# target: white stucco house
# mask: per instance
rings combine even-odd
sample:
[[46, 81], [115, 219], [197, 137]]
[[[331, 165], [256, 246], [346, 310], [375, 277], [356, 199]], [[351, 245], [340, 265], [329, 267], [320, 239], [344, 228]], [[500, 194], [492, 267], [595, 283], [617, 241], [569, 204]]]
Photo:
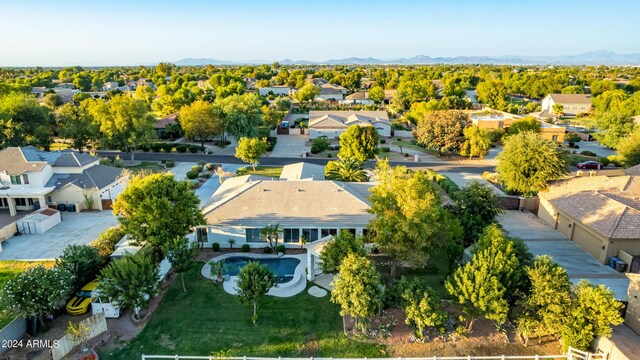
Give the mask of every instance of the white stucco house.
[[52, 205], [63, 204], [67, 205], [71, 204], [75, 205], [77, 212], [87, 207], [85, 197], [90, 197], [93, 202], [93, 209], [102, 210], [109, 207], [111, 203], [127, 185], [127, 178], [123, 176], [123, 169], [98, 164], [100, 158], [70, 150], [51, 152], [42, 151], [29, 145], [28, 147], [9, 147], [0, 151], [0, 210], [8, 210], [11, 216], [16, 216], [18, 211], [32, 211]]
[[363, 126], [372, 126], [376, 128], [380, 136], [387, 137], [391, 136], [391, 125], [386, 111], [309, 111], [309, 138], [313, 139], [318, 137], [325, 136], [329, 139], [337, 139], [348, 127], [356, 125]]
[[346, 98], [339, 103], [346, 105], [373, 105], [376, 103], [369, 98], [369, 91], [359, 91], [344, 97]]
[[367, 211], [371, 208], [368, 199], [371, 183], [349, 183], [323, 180], [324, 166], [305, 163], [286, 165], [283, 174], [286, 178], [274, 178], [251, 175], [236, 177], [227, 179], [214, 194], [202, 210], [208, 225], [196, 228], [196, 239], [208, 246], [217, 243], [224, 247], [229, 246], [229, 240], [234, 239], [236, 248], [246, 244], [254, 248], [261, 248], [268, 245], [267, 240], [260, 235], [260, 230], [268, 225], [279, 225], [281, 232], [280, 243], [290, 247], [300, 247], [302, 236], [310, 243], [345, 230], [358, 234], [365, 234], [367, 225], [374, 216]]
[[258, 91], [261, 96], [267, 96], [271, 93], [273, 93], [273, 95], [280, 96], [287, 96], [291, 94], [292, 90], [292, 88], [288, 86], [284, 85], [272, 85], [274, 86], [270, 86], [259, 88]]
[[344, 94], [340, 91], [336, 89], [332, 88], [330, 88], [320, 87], [319, 91], [314, 100], [317, 101], [339, 101], [343, 100], [344, 96]]
[[587, 94], [548, 94], [542, 101], [542, 111], [551, 114], [555, 114], [553, 107], [555, 104], [559, 104], [563, 105], [563, 110], [564, 116], [575, 116], [582, 113], [589, 113], [592, 108], [591, 96]]

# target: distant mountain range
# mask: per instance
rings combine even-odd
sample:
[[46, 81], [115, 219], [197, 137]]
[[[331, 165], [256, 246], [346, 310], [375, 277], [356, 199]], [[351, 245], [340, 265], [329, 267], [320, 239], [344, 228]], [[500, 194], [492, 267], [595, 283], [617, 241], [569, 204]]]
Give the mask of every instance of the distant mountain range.
[[[468, 56], [446, 57], [433, 57], [422, 55], [406, 58], [379, 59], [370, 57], [366, 58], [354, 57], [339, 59], [332, 59], [318, 62], [305, 60], [294, 60], [288, 59], [280, 60], [279, 63], [285, 65], [414, 65], [451, 64], [487, 64], [510, 65], [640, 65], [640, 53], [626, 54], [618, 54], [607, 51], [595, 51], [580, 54], [555, 56]], [[173, 63], [180, 66], [217, 65], [233, 65], [270, 63], [274, 61], [229, 61], [207, 58], [184, 58]]]

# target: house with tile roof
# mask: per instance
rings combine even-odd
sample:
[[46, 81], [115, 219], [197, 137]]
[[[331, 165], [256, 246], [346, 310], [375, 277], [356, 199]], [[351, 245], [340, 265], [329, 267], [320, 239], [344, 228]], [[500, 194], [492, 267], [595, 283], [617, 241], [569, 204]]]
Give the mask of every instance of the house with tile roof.
[[549, 187], [548, 191], [539, 193], [540, 205], [538, 212], [538, 217], [588, 252], [602, 263], [608, 263], [611, 256], [618, 256], [620, 250], [632, 255], [640, 255], [640, 177], [631, 175], [610, 177], [606, 176], [579, 177], [557, 183]]
[[0, 211], [9, 211], [11, 216], [15, 216], [20, 211], [31, 211], [50, 206], [75, 204], [77, 212], [87, 208], [86, 197], [93, 200], [93, 209], [101, 210], [106, 209], [127, 184], [127, 180], [124, 176], [123, 169], [98, 164], [99, 158], [88, 154], [69, 150], [50, 152], [43, 151], [31, 146], [25, 147], [9, 147], [0, 151]]
[[282, 232], [280, 240], [285, 246], [298, 247], [302, 244], [300, 240], [303, 236], [309, 243], [345, 230], [358, 234], [366, 233], [366, 226], [373, 217], [369, 212], [370, 204], [368, 198], [372, 183], [349, 183], [325, 180], [320, 174], [323, 166], [303, 163], [285, 166], [281, 178], [271, 178], [262, 176], [248, 175], [227, 179], [214, 194], [202, 210], [208, 225], [197, 228], [196, 238], [209, 246], [216, 243], [226, 247], [229, 239], [235, 240], [236, 246], [247, 245], [260, 248], [268, 245], [266, 239], [260, 235], [260, 230], [266, 226], [278, 224]]
[[312, 139], [324, 136], [330, 139], [337, 139], [348, 127], [356, 125], [363, 126], [371, 126], [375, 127], [380, 136], [388, 137], [391, 136], [391, 125], [386, 111], [310, 111], [308, 127], [309, 131], [309, 138]]
[[591, 96], [587, 94], [548, 94], [542, 101], [542, 113], [554, 114], [553, 106], [557, 104], [563, 105], [563, 116], [575, 116], [584, 113], [589, 113], [592, 108]]

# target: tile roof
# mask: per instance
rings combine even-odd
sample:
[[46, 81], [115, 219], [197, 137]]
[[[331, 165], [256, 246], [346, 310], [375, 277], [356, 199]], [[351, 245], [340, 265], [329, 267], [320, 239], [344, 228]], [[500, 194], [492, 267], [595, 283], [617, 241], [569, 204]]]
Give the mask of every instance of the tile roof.
[[256, 181], [247, 181], [232, 188], [218, 189], [204, 210], [208, 224], [218, 224], [252, 226], [260, 227], [269, 224], [279, 224], [283, 226], [330, 226], [335, 227], [339, 224], [350, 224], [354, 226], [365, 226], [374, 216], [368, 212], [370, 205], [364, 194], [373, 185], [368, 183], [355, 184], [322, 180], [310, 181], [258, 180]]
[[76, 151], [67, 149], [68, 150], [55, 151], [49, 152], [40, 150], [32, 146], [28, 146], [20, 148], [25, 158], [29, 161], [44, 161], [55, 167], [81, 167], [94, 162], [99, 161], [99, 158], [92, 156], [87, 153], [80, 153]]
[[574, 104], [591, 104], [591, 96], [586, 94], [549, 94], [555, 103]]
[[113, 183], [121, 177], [123, 169], [115, 167], [102, 165], [95, 165], [84, 170], [80, 173], [66, 174], [54, 174], [49, 180], [46, 185], [48, 188], [54, 186], [59, 189], [68, 185], [72, 184], [82, 188], [93, 188], [102, 189]]
[[177, 123], [177, 119], [178, 115], [177, 113], [173, 113], [166, 116], [160, 119], [155, 122], [154, 127], [156, 129], [164, 129], [169, 124], [173, 124]]
[[309, 111], [309, 128], [316, 127], [316, 128], [325, 127], [335, 127], [337, 126], [342, 127], [356, 124], [365, 125], [372, 125], [378, 123], [383, 123], [390, 124], [386, 111]]
[[640, 176], [640, 165], [636, 165], [636, 166], [631, 167], [624, 170], [624, 173], [627, 175], [631, 175]]
[[300, 162], [294, 164], [286, 165], [284, 166], [281, 174], [279, 179], [288, 180], [325, 180], [325, 166], [321, 165], [304, 162]]
[[0, 172], [5, 172], [10, 175], [20, 175], [26, 172], [40, 172], [47, 164], [47, 162], [42, 160], [36, 161], [31, 161], [26, 158], [20, 148], [16, 147], [11, 147], [0, 150]]
[[539, 197], [546, 199], [555, 207], [577, 219], [584, 225], [608, 238], [621, 239], [640, 239], [640, 179], [632, 176], [618, 176], [614, 177], [600, 176], [593, 177], [582, 177], [560, 182], [550, 187], [548, 192], [539, 193]]

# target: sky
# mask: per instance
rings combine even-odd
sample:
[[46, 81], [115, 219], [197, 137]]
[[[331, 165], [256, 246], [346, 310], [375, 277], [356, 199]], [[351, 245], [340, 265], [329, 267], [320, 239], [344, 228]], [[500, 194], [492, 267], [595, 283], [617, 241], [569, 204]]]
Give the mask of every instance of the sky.
[[600, 50], [612, 51], [621, 54], [640, 52], [640, 1], [547, 0], [543, 1], [465, 0], [414, 1], [400, 0], [326, 0], [322, 1], [254, 0], [187, 0], [177, 1], [155, 0], [96, 0], [74, 1], [0, 0], [0, 66], [133, 65], [172, 62], [185, 58], [208, 58], [231, 61], [257, 61], [271, 62], [284, 59], [320, 61], [347, 57], [371, 57], [387, 59], [425, 55], [431, 56], [564, 55]]

